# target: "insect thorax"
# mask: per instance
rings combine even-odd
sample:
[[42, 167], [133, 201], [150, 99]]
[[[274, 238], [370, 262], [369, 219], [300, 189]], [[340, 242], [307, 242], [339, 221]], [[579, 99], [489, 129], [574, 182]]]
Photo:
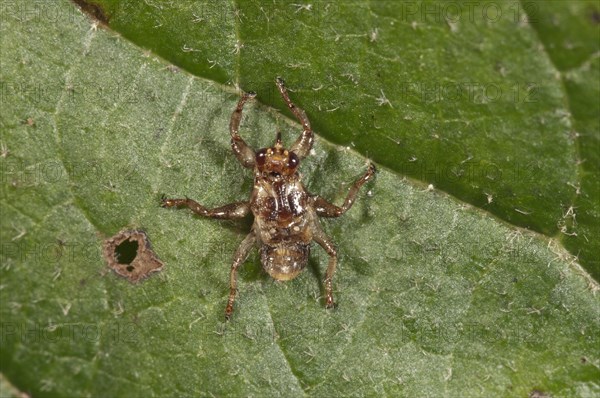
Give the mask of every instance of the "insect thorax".
[[273, 181], [267, 178], [257, 177], [255, 180], [255, 185], [251, 201], [251, 208], [255, 217], [271, 225], [275, 225], [282, 228], [289, 227], [298, 222], [298, 219], [304, 217], [307, 210], [308, 195], [299, 179], [300, 178], [288, 178], [277, 181]]

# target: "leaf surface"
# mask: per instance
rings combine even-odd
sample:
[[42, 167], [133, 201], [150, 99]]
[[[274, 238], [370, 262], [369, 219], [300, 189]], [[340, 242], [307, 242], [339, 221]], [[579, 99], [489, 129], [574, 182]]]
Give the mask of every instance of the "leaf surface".
[[[236, 162], [229, 148], [228, 121], [239, 95], [224, 80], [238, 81], [245, 90], [259, 68], [243, 57], [256, 58], [261, 53], [244, 38], [244, 48], [254, 48], [254, 56], [233, 53], [232, 48], [190, 39], [186, 46], [221, 56], [220, 67], [206, 76], [190, 67], [178, 69], [128, 37], [94, 25], [68, 2], [56, 2], [52, 7], [63, 23], [30, 15], [19, 19], [4, 8], [1, 28], [2, 133], [2, 229], [0, 370], [17, 389], [35, 396], [246, 396], [433, 395], [460, 396], [499, 395], [527, 396], [537, 391], [556, 396], [592, 396], [599, 393], [600, 362], [597, 284], [557, 240], [510, 225], [481, 210], [418, 181], [405, 178], [386, 160], [407, 151], [420, 158], [430, 137], [406, 146], [378, 140], [367, 119], [373, 111], [383, 133], [402, 140], [407, 131], [389, 127], [402, 122], [399, 103], [377, 106], [361, 98], [367, 108], [356, 108], [364, 88], [352, 82], [341, 84], [340, 65], [351, 49], [339, 52], [339, 41], [384, 44], [384, 26], [401, 29], [386, 19], [376, 40], [352, 36], [366, 18], [386, 18], [392, 3], [373, 3], [358, 10], [340, 7], [339, 22], [347, 28], [337, 42], [333, 36], [330, 55], [317, 67], [288, 69], [265, 65], [257, 91], [273, 90], [272, 76], [285, 74], [295, 101], [307, 110], [319, 131], [314, 154], [301, 165], [307, 189], [341, 204], [352, 181], [366, 170], [365, 150], [382, 165], [375, 181], [365, 186], [353, 208], [342, 218], [323, 221], [323, 227], [338, 245], [340, 260], [334, 283], [338, 308], [330, 313], [323, 308], [321, 285], [328, 256], [315, 245], [307, 272], [287, 283], [275, 283], [262, 272], [255, 252], [240, 271], [239, 294], [232, 322], [223, 322], [231, 257], [248, 230], [251, 222], [221, 222], [158, 207], [161, 194], [193, 198], [210, 207], [248, 198], [252, 176]], [[124, 229], [143, 229], [166, 268], [136, 286], [108, 271], [100, 252], [102, 240]], [[241, 133], [253, 147], [270, 145], [278, 128], [290, 143], [300, 131], [297, 123], [260, 103], [283, 105], [275, 96], [268, 100], [264, 96], [245, 111]], [[490, 136], [463, 134], [484, 150], [496, 133], [517, 126], [517, 105], [505, 102], [485, 106], [506, 108], [506, 122], [493, 111], [480, 119], [478, 104], [455, 103], [457, 126], [467, 121], [489, 127]], [[576, 175], [564, 148], [548, 155], [549, 142], [566, 143], [569, 157], [577, 145], [558, 133], [539, 136], [541, 154], [567, 167], [535, 178], [571, 198], [560, 184]], [[553, 82], [549, 102], [533, 105], [556, 133], [570, 123], [549, 110], [564, 109], [562, 89]], [[224, 14], [221, 36], [231, 44], [254, 28]], [[415, 101], [405, 109], [415, 130], [427, 121], [429, 107]], [[317, 97], [310, 98], [311, 84], [330, 74], [334, 77]], [[363, 62], [358, 63], [361, 81], [374, 72], [365, 49]], [[298, 19], [286, 36], [311, 31], [310, 21]], [[509, 143], [500, 145], [517, 160], [528, 151]], [[447, 26], [432, 24], [416, 28], [441, 37]], [[432, 146], [432, 156], [460, 157], [442, 145]], [[422, 52], [438, 58], [437, 65], [448, 68], [441, 55], [413, 47], [413, 62]], [[438, 104], [439, 119], [430, 123], [447, 124], [452, 112]], [[145, 2], [150, 8], [185, 7], [188, 3]], [[159, 25], [180, 29], [161, 20], [145, 25], [149, 35]], [[326, 112], [331, 101], [345, 101], [338, 111]], [[524, 123], [530, 134], [537, 122], [523, 116]], [[528, 31], [521, 40], [535, 43], [535, 32]], [[318, 44], [303, 39], [305, 54]], [[256, 2], [243, 15], [262, 12]], [[273, 14], [267, 28], [280, 32]], [[176, 35], [163, 34], [165, 49]], [[551, 68], [535, 57], [533, 67]], [[531, 203], [517, 194], [519, 207]], [[286, 54], [274, 50], [273, 62]], [[468, 51], [455, 42], [455, 52]], [[201, 17], [189, 7], [190, 18]], [[111, 26], [120, 19], [112, 13]]]
[[272, 82], [274, 76], [284, 76], [298, 95], [297, 103], [307, 109], [317, 133], [335, 143], [347, 146], [401, 174], [427, 183], [506, 221], [559, 239], [597, 281], [600, 277], [600, 184], [600, 122], [597, 116], [600, 105], [600, 31], [598, 3], [593, 1], [422, 2], [376, 1], [314, 2], [306, 3], [256, 1], [210, 2], [137, 2], [100, 0], [113, 28], [138, 45], [150, 49], [176, 65], [202, 77], [258, 93], [261, 102], [284, 110]]

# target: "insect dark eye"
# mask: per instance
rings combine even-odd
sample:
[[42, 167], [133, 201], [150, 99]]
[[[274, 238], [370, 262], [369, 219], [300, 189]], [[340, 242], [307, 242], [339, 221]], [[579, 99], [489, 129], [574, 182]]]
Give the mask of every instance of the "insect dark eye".
[[259, 167], [261, 167], [264, 165], [266, 157], [266, 149], [262, 149], [258, 151], [256, 155], [256, 162]]
[[290, 168], [294, 168], [298, 166], [299, 162], [299, 160], [296, 154], [292, 152], [290, 152], [288, 162], [288, 164]]

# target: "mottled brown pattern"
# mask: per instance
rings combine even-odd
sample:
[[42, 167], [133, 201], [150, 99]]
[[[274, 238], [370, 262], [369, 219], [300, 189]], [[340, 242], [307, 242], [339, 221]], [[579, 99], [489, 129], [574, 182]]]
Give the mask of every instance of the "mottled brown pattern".
[[211, 218], [230, 219], [244, 218], [250, 211], [254, 216], [254, 222], [251, 230], [236, 251], [230, 273], [230, 293], [225, 312], [227, 320], [231, 317], [237, 289], [237, 271], [246, 259], [251, 248], [257, 245], [260, 252], [262, 267], [273, 278], [279, 280], [289, 280], [295, 278], [307, 265], [312, 240], [317, 242], [330, 256], [325, 278], [325, 304], [328, 309], [334, 307], [332, 281], [337, 262], [337, 251], [333, 243], [320, 227], [318, 217], [338, 217], [350, 209], [361, 186], [374, 176], [375, 168], [371, 163], [365, 174], [353, 184], [342, 207], [330, 203], [319, 196], [309, 194], [301, 181], [301, 177], [297, 171], [300, 161], [308, 155], [315, 139], [305, 112], [292, 103], [285, 88], [283, 80], [278, 78], [276, 82], [279, 90], [287, 106], [303, 125], [303, 132], [289, 149], [284, 149], [279, 132], [273, 146], [255, 151], [246, 144], [238, 133], [243, 107], [247, 100], [255, 97], [255, 93], [245, 93], [239, 101], [230, 121], [231, 147], [238, 161], [245, 167], [254, 169], [254, 187], [249, 201], [235, 203], [212, 209], [208, 209], [191, 199], [162, 199], [161, 207], [188, 207], [197, 214]]

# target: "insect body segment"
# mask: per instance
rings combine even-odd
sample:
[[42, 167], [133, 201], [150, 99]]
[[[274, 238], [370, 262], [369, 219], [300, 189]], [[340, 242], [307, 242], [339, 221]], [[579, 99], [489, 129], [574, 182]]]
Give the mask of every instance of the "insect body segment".
[[301, 177], [297, 171], [301, 160], [308, 155], [313, 144], [314, 138], [306, 113], [291, 102], [282, 79], [278, 78], [276, 82], [284, 101], [303, 126], [303, 132], [289, 150], [284, 148], [279, 131], [273, 146], [255, 151], [246, 144], [238, 133], [243, 107], [247, 100], [255, 97], [255, 93], [245, 93], [239, 101], [231, 117], [230, 128], [232, 149], [239, 162], [245, 167], [252, 167], [254, 171], [254, 187], [249, 201], [235, 203], [212, 209], [207, 209], [192, 199], [162, 199], [161, 207], [188, 207], [197, 214], [211, 218], [230, 219], [242, 218], [250, 211], [254, 216], [254, 223], [250, 232], [242, 242], [235, 253], [230, 274], [230, 293], [224, 316], [229, 319], [232, 313], [237, 290], [237, 272], [254, 246], [258, 245], [263, 269], [276, 280], [289, 280], [295, 278], [307, 265], [312, 240], [318, 243], [330, 256], [325, 278], [325, 302], [327, 309], [334, 306], [332, 281], [337, 263], [337, 251], [332, 241], [321, 229], [318, 217], [338, 217], [347, 211], [353, 204], [360, 187], [374, 176], [376, 168], [371, 164], [365, 174], [353, 184], [343, 205], [339, 207], [316, 195], [309, 194], [301, 181]]

